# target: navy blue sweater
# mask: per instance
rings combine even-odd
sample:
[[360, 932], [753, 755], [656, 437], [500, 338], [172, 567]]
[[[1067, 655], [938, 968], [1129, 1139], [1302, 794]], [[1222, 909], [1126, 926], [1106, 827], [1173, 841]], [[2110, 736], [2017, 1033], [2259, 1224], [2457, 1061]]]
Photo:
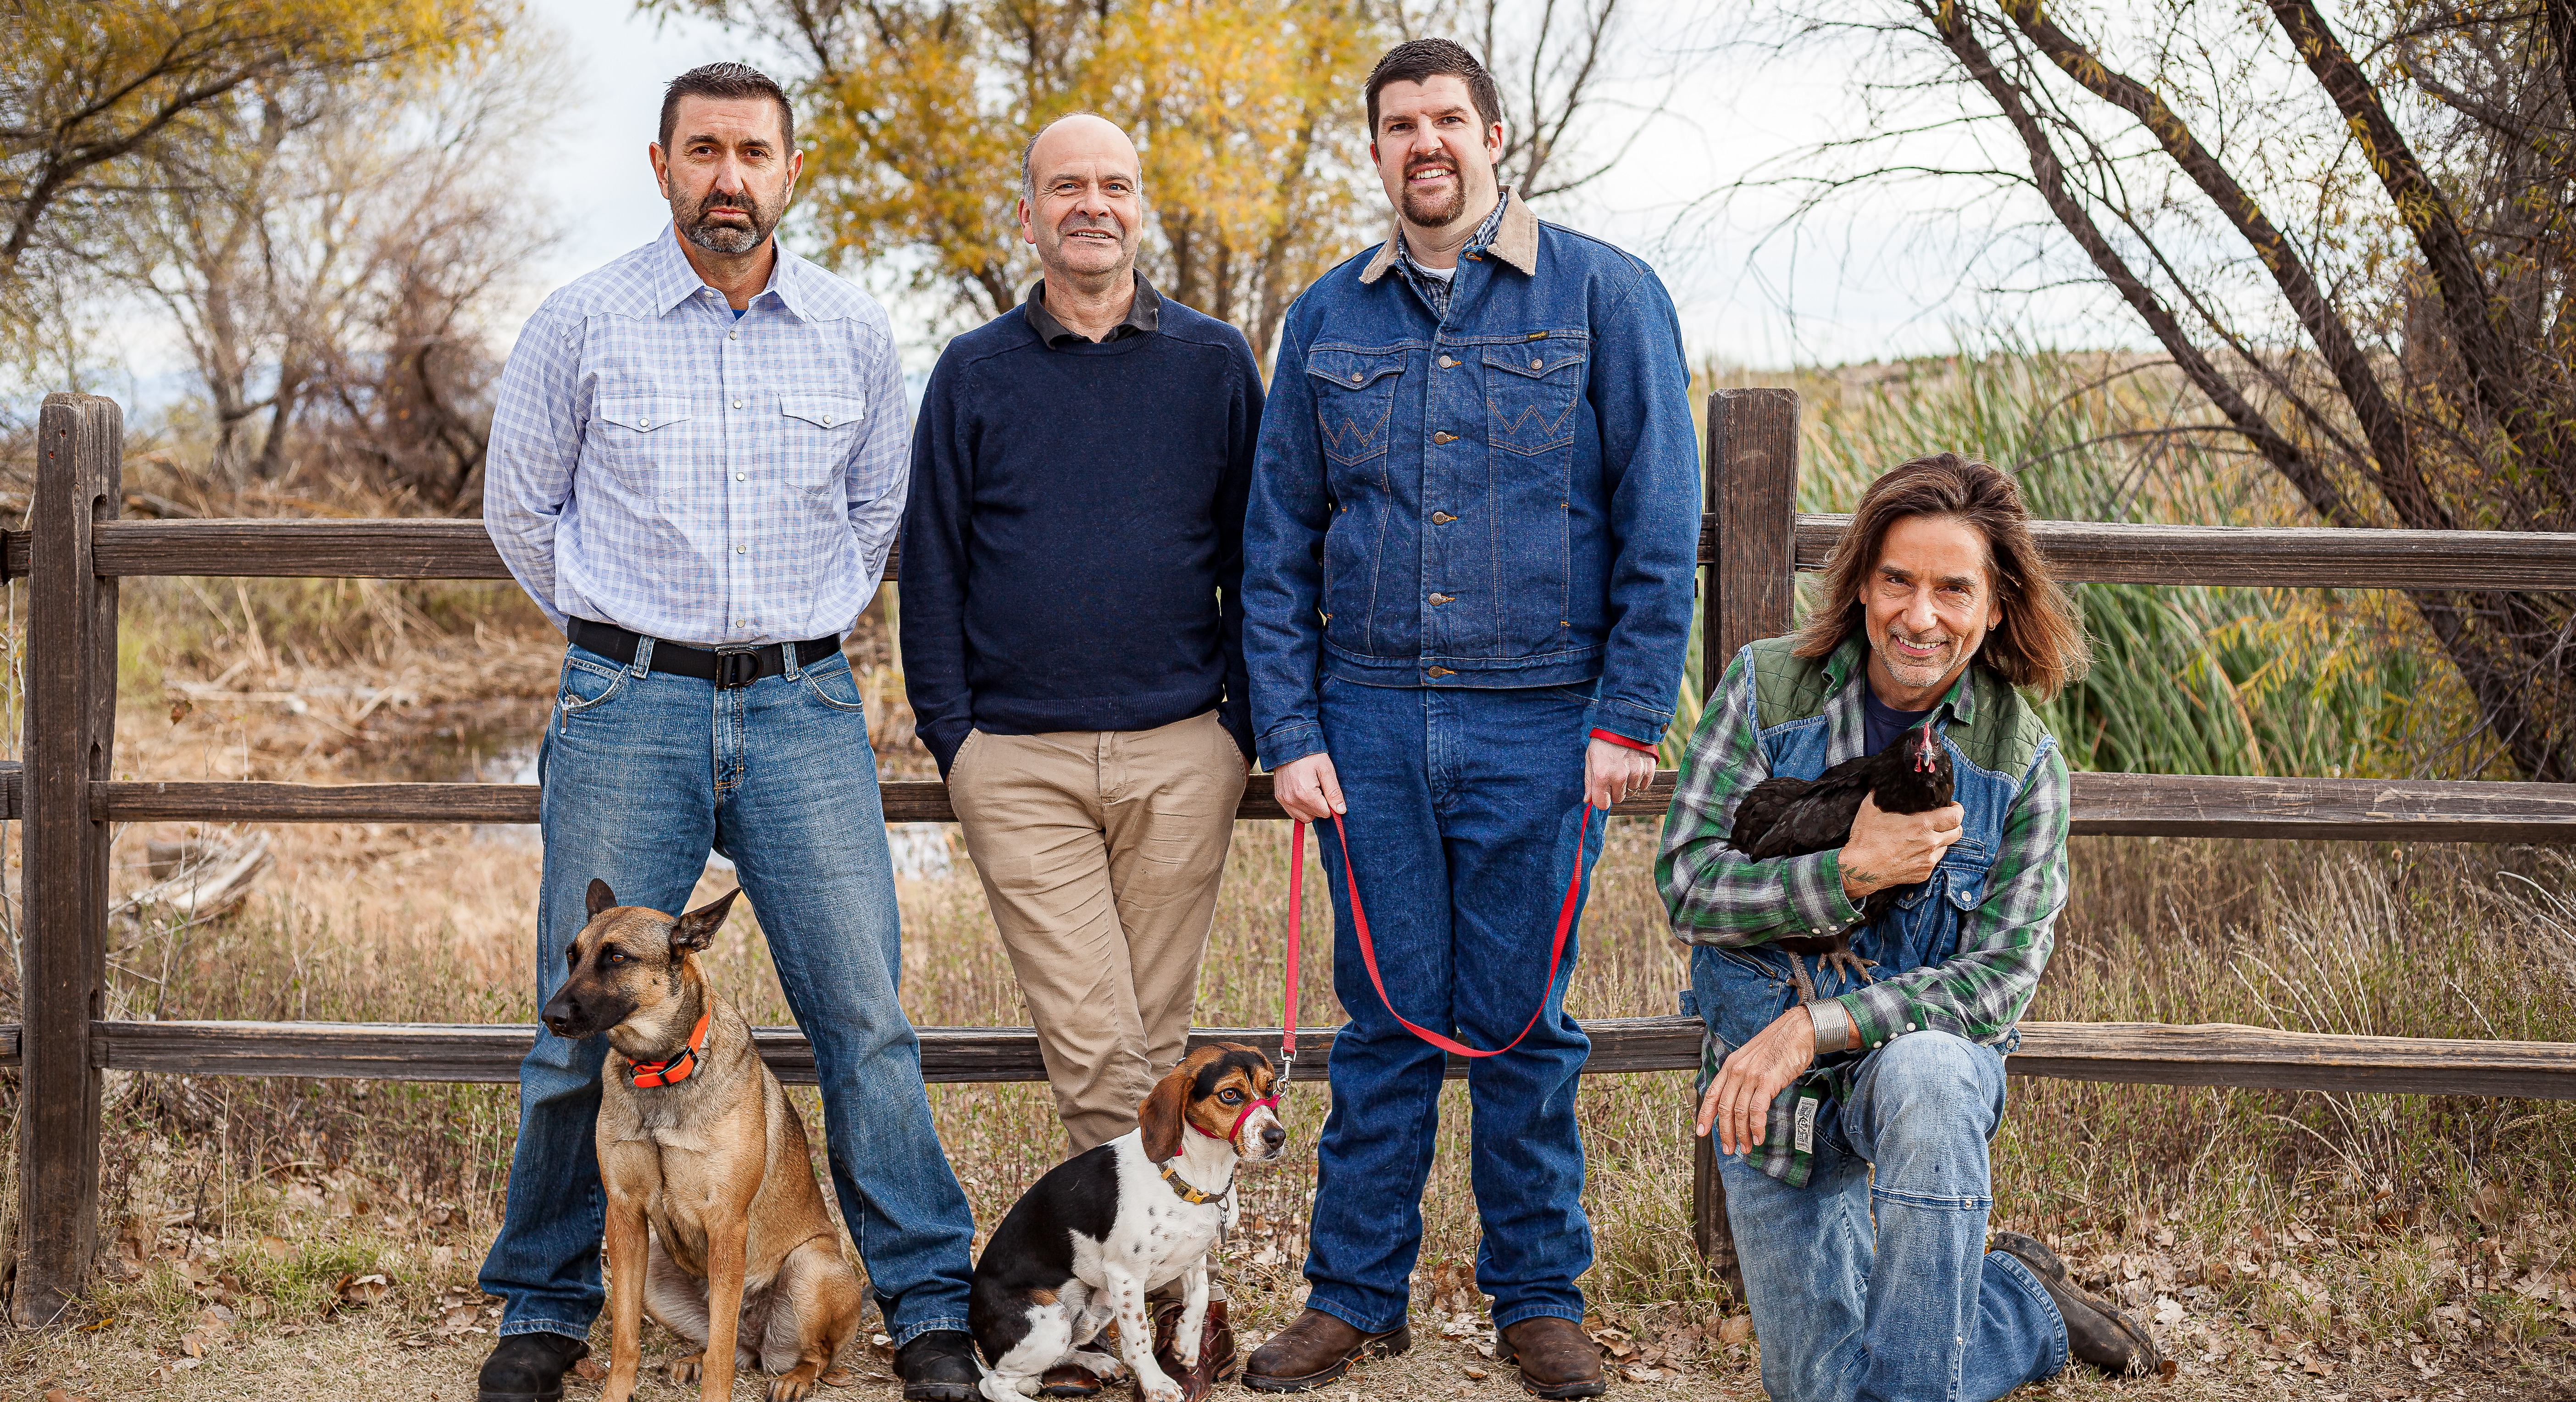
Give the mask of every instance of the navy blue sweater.
[[1252, 749], [1241, 627], [1242, 528], [1264, 394], [1256, 363], [1237, 329], [1163, 298], [1156, 330], [1099, 343], [1042, 344], [1020, 307], [950, 342], [930, 377], [916, 426], [910, 494], [900, 556], [901, 649], [918, 734], [945, 773], [972, 729], [1004, 734], [1152, 729], [1214, 709], [1248, 756]]

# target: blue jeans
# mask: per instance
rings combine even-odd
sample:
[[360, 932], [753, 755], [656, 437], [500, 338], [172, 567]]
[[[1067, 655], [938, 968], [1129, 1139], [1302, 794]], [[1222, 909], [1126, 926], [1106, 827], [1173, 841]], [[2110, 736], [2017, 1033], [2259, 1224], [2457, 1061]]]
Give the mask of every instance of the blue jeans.
[[[914, 1032], [898, 1002], [901, 933], [880, 798], [860, 697], [845, 661], [837, 656], [736, 690], [649, 670], [649, 641], [629, 666], [573, 647], [540, 755], [544, 852], [535, 997], [540, 1007], [564, 981], [564, 952], [586, 922], [585, 891], [593, 877], [609, 881], [620, 903], [680, 912], [714, 849], [730, 856], [767, 941], [788, 1003], [813, 1045], [825, 1107], [825, 1135], [836, 1196], [894, 1340], [966, 1325], [972, 1214], [933, 1129]], [[505, 1298], [501, 1335], [543, 1332], [585, 1337], [605, 1298], [599, 1263], [604, 1207], [593, 1140], [605, 1038], [566, 1041], [541, 1030], [521, 1069], [521, 1117], [503, 1226], [479, 1274], [483, 1290]]]
[[[1349, 810], [1344, 820], [1388, 994], [1403, 1017], [1479, 1048], [1503, 1047], [1545, 1003], [1537, 1023], [1514, 1051], [1470, 1064], [1471, 1174], [1482, 1231], [1476, 1273], [1498, 1326], [1545, 1314], [1580, 1321], [1584, 1298], [1573, 1282], [1592, 1262], [1592, 1236], [1580, 1202], [1585, 1170], [1574, 1101], [1590, 1043], [1561, 1006], [1576, 947], [1570, 938], [1559, 980], [1543, 987], [1554, 923], [1579, 842], [1588, 688], [1475, 689], [1379, 688], [1328, 678], [1323, 691], [1321, 724]], [[1335, 988], [1350, 1021], [1335, 1036], [1329, 1069], [1333, 1105], [1318, 1148], [1318, 1176], [1306, 1273], [1310, 1305], [1371, 1333], [1391, 1330], [1404, 1319], [1421, 1233], [1420, 1199], [1432, 1164], [1445, 1056], [1392, 1019], [1367, 974], [1351, 921], [1341, 853], [1328, 822], [1318, 832], [1335, 913]], [[1598, 822], [1582, 852], [1586, 867], [1599, 854]]]
[[1827, 1100], [1816, 1119], [1810, 1186], [1793, 1188], [1728, 1155], [1718, 1156], [1729, 1218], [1745, 1277], [1767, 1394], [1778, 1402], [1988, 1401], [2061, 1371], [2068, 1358], [2065, 1324], [2039, 1281], [2016, 1258], [1983, 1250], [1992, 1198], [1988, 1146], [2006, 1100], [2004, 1059], [1992, 1050], [1945, 1032], [1928, 1030], [1896, 1037], [1862, 1061], [1849, 1104]]

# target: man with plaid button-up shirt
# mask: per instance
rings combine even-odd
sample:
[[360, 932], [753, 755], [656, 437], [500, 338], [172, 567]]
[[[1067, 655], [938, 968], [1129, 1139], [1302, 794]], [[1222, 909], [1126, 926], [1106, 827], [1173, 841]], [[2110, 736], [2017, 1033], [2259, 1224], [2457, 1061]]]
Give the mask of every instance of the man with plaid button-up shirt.
[[[914, 1032], [898, 1003], [899, 917], [866, 717], [838, 638], [874, 595], [905, 506], [909, 429], [900, 368], [886, 312], [859, 290], [782, 250], [772, 236], [800, 168], [789, 103], [776, 83], [740, 64], [710, 64], [670, 84], [651, 160], [674, 220], [655, 240], [554, 293], [521, 332], [497, 392], [484, 506], [488, 530], [513, 575], [571, 642], [539, 758], [544, 858], [536, 967], [539, 1006], [564, 982], [564, 953], [586, 921], [585, 887], [604, 879], [619, 903], [680, 912], [715, 849], [727, 854], [759, 921], [786, 997], [815, 1051], [834, 1188], [882, 1312], [911, 1402], [965, 1402], [978, 1376], [966, 1323], [972, 1214], [934, 1133]], [[540, 1032], [521, 1070], [521, 1119], [504, 1222], [480, 1274], [484, 1290], [504, 1297], [500, 1339], [478, 1377], [479, 1402], [552, 1402], [600, 1307], [603, 1200], [593, 1141], [604, 1047]]]
[[[1826, 599], [1801, 633], [1747, 645], [1728, 668], [1687, 749], [1656, 870], [1678, 935], [1695, 945], [1690, 1002], [1707, 1023], [1699, 1132], [1717, 1134], [1726, 1204], [1762, 1349], [1765, 1390], [1783, 1402], [1942, 1396], [1985, 1402], [2079, 1360], [2119, 1373], [2155, 1365], [2153, 1340], [2109, 1305], [2073, 1288], [2044, 1244], [2006, 1232], [1986, 1251], [1991, 1141], [2004, 1107], [2004, 1060], [2051, 949], [2051, 926], [2066, 897], [2067, 766], [2021, 687], [2049, 696], [2084, 666], [2081, 626], [2034, 548], [2014, 485], [1993, 467], [1945, 453], [1903, 464], [1867, 489], [1828, 567]], [[1811, 778], [1928, 723], [1950, 755], [1956, 802], [1925, 814], [1887, 814], [1866, 799], [1842, 848], [1757, 861], [1727, 845], [1740, 799], [1768, 777]], [[1858, 978], [1820, 964], [1814, 998], [1801, 1002], [1802, 958], [1774, 941], [1844, 932], [1876, 972]], [[1901, 892], [1881, 916], [1863, 926], [1859, 902], [1880, 890]]]

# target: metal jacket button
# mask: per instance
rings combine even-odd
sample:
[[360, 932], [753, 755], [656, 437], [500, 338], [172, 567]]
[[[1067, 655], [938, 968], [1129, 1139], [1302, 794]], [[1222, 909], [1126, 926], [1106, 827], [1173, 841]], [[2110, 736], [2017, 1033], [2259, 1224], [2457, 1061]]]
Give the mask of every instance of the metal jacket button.
[[1362, 372], [1356, 371], [1351, 373], [1350, 378], [1353, 383], [1360, 383], [1363, 378]]
[[1456, 441], [1457, 435], [1443, 431], [1433, 434], [1433, 443], [1438, 444], [1445, 444]]
[[1458, 363], [1453, 357], [1444, 354], [1439, 361], [1440, 366], [1444, 368], [1455, 368]]
[[1435, 678], [1451, 676], [1455, 674], [1453, 670], [1442, 667], [1434, 666], [1426, 670], [1426, 675]]
[[1431, 517], [1435, 524], [1448, 524], [1458, 520], [1456, 516], [1445, 512], [1435, 511]]
[[1453, 601], [1453, 596], [1440, 593], [1432, 593], [1429, 597], [1429, 602], [1435, 606]]
[[1529, 363], [1529, 368], [1533, 370], [1538, 370], [1542, 368], [1542, 361], [1534, 357]]

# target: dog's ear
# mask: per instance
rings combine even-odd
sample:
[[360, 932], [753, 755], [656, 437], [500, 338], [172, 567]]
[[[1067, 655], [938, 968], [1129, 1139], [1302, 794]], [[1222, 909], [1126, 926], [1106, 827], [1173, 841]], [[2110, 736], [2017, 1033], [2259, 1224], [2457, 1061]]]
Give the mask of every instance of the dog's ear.
[[670, 944], [673, 949], [703, 950], [708, 947], [716, 933], [725, 922], [732, 904], [742, 891], [738, 886], [716, 900], [696, 910], [684, 914], [674, 921], [670, 935]]
[[1185, 1063], [1160, 1079], [1141, 1106], [1138, 1115], [1143, 1150], [1151, 1162], [1160, 1163], [1176, 1157], [1181, 1151], [1186, 1103], [1196, 1075]]
[[603, 879], [594, 878], [589, 884], [586, 895], [586, 910], [588, 915], [594, 917], [617, 904], [613, 890]]

